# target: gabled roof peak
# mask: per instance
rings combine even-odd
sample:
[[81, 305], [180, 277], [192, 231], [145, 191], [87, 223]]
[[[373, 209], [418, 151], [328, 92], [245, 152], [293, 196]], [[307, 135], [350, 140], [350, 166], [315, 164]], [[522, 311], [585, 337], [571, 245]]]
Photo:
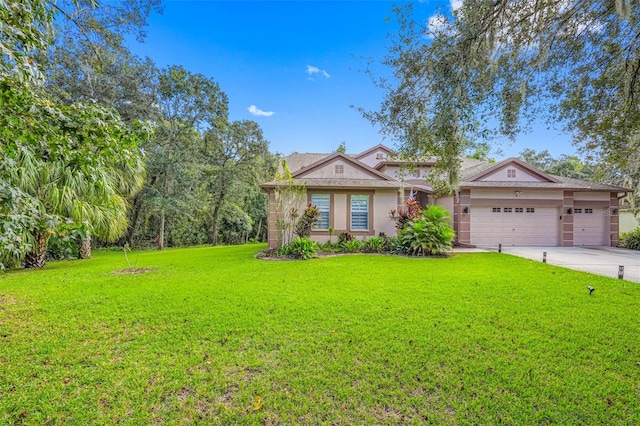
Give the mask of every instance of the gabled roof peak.
[[476, 174], [468, 177], [466, 180], [470, 182], [477, 181], [489, 175], [506, 168], [511, 165], [515, 165], [533, 175], [544, 181], [556, 183], [562, 182], [558, 178], [552, 175], [545, 173], [514, 157], [511, 157], [496, 163]]
[[338, 152], [327, 156], [313, 163], [303, 167], [292, 173], [292, 178], [299, 178], [308, 173], [334, 161], [334, 160], [341, 159], [348, 163], [352, 164], [353, 166], [381, 179], [381, 180], [394, 181], [391, 177], [372, 168], [351, 156]]
[[355, 155], [355, 159], [359, 159], [375, 151], [380, 149], [388, 153], [395, 153], [395, 151], [388, 147], [380, 143], [366, 150], [359, 154]]

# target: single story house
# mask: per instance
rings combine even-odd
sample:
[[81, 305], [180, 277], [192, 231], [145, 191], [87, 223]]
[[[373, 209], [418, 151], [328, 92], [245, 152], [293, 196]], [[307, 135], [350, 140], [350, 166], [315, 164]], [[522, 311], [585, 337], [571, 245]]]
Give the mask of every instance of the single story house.
[[[395, 159], [394, 151], [383, 145], [377, 145], [357, 155], [337, 154], [293, 154], [285, 157], [294, 184], [307, 188], [297, 205], [302, 210], [310, 201], [320, 209], [321, 218], [312, 231], [312, 239], [321, 242], [329, 240], [331, 228], [334, 236], [344, 231], [360, 237], [379, 235], [382, 231], [388, 235], [396, 235], [395, 223], [390, 217], [390, 210], [401, 208], [411, 192], [423, 206], [440, 205], [450, 212], [452, 225], [456, 232], [456, 244], [466, 246], [597, 246], [617, 246], [619, 233], [619, 201], [628, 191], [620, 187], [547, 174], [513, 157], [496, 163], [466, 158], [461, 160], [461, 182], [458, 196], [437, 196], [424, 177], [429, 173], [434, 161], [415, 162], [409, 170], [404, 163]], [[282, 214], [278, 198], [282, 182], [272, 181], [261, 184], [261, 188], [269, 194], [269, 246], [275, 249], [281, 242], [281, 232], [278, 228], [278, 221]]]

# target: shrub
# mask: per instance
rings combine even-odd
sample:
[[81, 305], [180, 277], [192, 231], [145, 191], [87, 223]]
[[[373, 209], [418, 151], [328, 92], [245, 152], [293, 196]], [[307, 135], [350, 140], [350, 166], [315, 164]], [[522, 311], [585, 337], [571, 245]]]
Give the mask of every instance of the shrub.
[[634, 250], [640, 250], [640, 226], [633, 231], [627, 232], [621, 234], [620, 239], [619, 245], [622, 247]]
[[278, 257], [288, 256], [291, 255], [292, 251], [292, 246], [289, 244], [284, 244], [277, 248], [276, 253]]
[[347, 232], [343, 232], [338, 235], [338, 244], [342, 244], [346, 242], [350, 241], [353, 239], [353, 235]]
[[339, 245], [345, 250], [343, 251], [350, 253], [354, 253], [359, 252], [362, 247], [363, 243], [359, 240], [355, 238], [352, 237], [351, 239], [346, 241]]
[[320, 213], [317, 207], [310, 202], [300, 217], [296, 220], [295, 225], [295, 229], [294, 231], [297, 236], [301, 238], [310, 238], [312, 228], [314, 223], [320, 219]]
[[298, 237], [291, 241], [290, 248], [290, 255], [297, 259], [303, 259], [305, 260], [315, 256], [318, 250], [318, 245], [313, 241], [307, 238]]
[[361, 250], [366, 253], [381, 253], [385, 251], [385, 244], [386, 242], [384, 237], [379, 236], [375, 236], [366, 239], [363, 241]]
[[331, 242], [332, 241], [327, 241], [327, 242], [323, 244], [319, 244], [319, 250], [323, 252], [332, 253], [334, 253], [342, 250], [339, 244]]
[[404, 227], [399, 231], [399, 240], [405, 252], [411, 255], [441, 255], [452, 249], [455, 233], [448, 223], [448, 212], [443, 208], [439, 206], [432, 206], [422, 211], [422, 217], [418, 217], [406, 223]]
[[396, 252], [397, 247], [400, 246], [399, 241], [397, 236], [390, 236], [386, 235], [383, 231], [379, 235], [379, 237], [383, 238], [384, 242], [383, 252]]
[[86, 238], [87, 234], [85, 230], [82, 226], [75, 225], [71, 222], [61, 224], [51, 236], [47, 244], [47, 256], [49, 260], [78, 259], [78, 241], [80, 237]]
[[396, 229], [403, 229], [405, 224], [417, 218], [422, 217], [422, 211], [420, 203], [414, 198], [408, 198], [405, 203], [406, 207], [405, 209], [391, 210], [390, 216], [396, 223]]

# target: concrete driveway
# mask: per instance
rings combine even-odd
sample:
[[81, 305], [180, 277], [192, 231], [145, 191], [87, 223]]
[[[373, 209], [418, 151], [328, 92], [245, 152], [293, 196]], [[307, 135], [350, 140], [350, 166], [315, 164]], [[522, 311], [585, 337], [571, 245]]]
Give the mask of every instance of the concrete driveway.
[[[624, 279], [629, 281], [640, 282], [640, 251], [611, 247], [503, 247], [501, 252], [538, 261], [543, 260], [543, 252], [547, 253], [546, 259], [549, 264], [609, 277], [618, 278], [618, 270], [620, 265], [624, 266]], [[485, 248], [492, 251], [498, 251], [497, 247]]]

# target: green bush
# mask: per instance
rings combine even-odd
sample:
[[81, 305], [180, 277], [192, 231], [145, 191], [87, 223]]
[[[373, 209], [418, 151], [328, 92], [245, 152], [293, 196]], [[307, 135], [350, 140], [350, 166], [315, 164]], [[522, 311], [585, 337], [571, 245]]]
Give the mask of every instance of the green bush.
[[327, 241], [327, 242], [323, 244], [319, 244], [319, 251], [320, 251], [328, 253], [335, 253], [341, 251], [342, 249], [338, 243], [334, 243], [330, 241]]
[[354, 238], [353, 235], [347, 232], [343, 232], [338, 235], [338, 244], [342, 244], [346, 242], [350, 241]]
[[385, 238], [379, 236], [376, 236], [365, 239], [362, 244], [361, 250], [366, 253], [381, 253], [385, 251], [385, 242], [386, 244]]
[[312, 228], [315, 222], [317, 222], [320, 218], [320, 213], [317, 207], [310, 202], [301, 216], [297, 220], [295, 224], [295, 229], [294, 231], [298, 237], [305, 238], [310, 238]]
[[278, 257], [290, 256], [292, 252], [292, 246], [289, 244], [284, 244], [277, 248], [276, 253]]
[[340, 244], [344, 251], [350, 253], [355, 253], [360, 251], [362, 247], [363, 243], [359, 240], [355, 238], [346, 241]]
[[634, 250], [640, 250], [640, 226], [633, 231], [627, 232], [621, 234], [620, 239], [619, 245], [622, 247]]
[[442, 255], [451, 250], [453, 246], [453, 241], [455, 237], [455, 233], [448, 223], [448, 212], [443, 208], [439, 206], [430, 206], [422, 212], [422, 217], [417, 217], [405, 224], [403, 228], [399, 231], [399, 240], [405, 253], [412, 255], [418, 255], [422, 256], [431, 255]]
[[291, 241], [290, 248], [290, 255], [297, 259], [309, 259], [317, 254], [319, 248], [318, 247], [317, 243], [307, 238], [298, 237]]
[[399, 245], [399, 241], [397, 236], [390, 236], [383, 232], [379, 233], [379, 237], [383, 239], [384, 243], [383, 252], [387, 252], [391, 253], [395, 252], [397, 248]]

